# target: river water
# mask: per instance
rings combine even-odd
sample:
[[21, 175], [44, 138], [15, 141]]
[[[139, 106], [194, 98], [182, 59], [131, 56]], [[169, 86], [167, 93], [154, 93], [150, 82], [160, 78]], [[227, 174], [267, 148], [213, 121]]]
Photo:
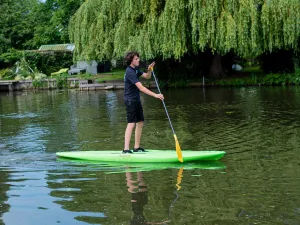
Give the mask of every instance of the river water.
[[[213, 225], [254, 224], [300, 224], [300, 164], [299, 160], [300, 148], [300, 87], [251, 87], [246, 88], [199, 88], [163, 90], [167, 107], [182, 150], [224, 150], [227, 154], [219, 162], [170, 165], [111, 165], [96, 163], [70, 161], [57, 159], [55, 153], [59, 151], [96, 150], [123, 150], [123, 139], [126, 122], [123, 100], [123, 91], [99, 91], [95, 92], [59, 91], [0, 93], [0, 224], [12, 225], [93, 224], [117, 225], [122, 224], [209, 224]], [[142, 95], [145, 118], [142, 147], [153, 149], [175, 149], [175, 142], [163, 106], [159, 100]]]

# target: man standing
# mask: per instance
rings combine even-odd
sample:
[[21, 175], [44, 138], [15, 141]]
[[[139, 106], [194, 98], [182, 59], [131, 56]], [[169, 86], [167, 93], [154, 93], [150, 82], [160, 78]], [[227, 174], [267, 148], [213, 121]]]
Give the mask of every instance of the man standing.
[[[164, 97], [162, 94], [157, 94], [144, 87], [139, 80], [140, 75], [141, 76], [147, 79], [151, 79], [151, 72], [156, 62], [151, 63], [148, 67], [147, 73], [140, 72], [136, 67], [140, 66], [139, 65], [139, 53], [134, 51], [126, 53], [125, 59], [127, 66], [124, 78], [125, 85], [124, 92], [124, 99], [126, 110], [127, 122], [128, 122], [125, 133], [125, 137], [124, 148], [123, 153], [144, 152], [146, 151], [140, 147], [140, 141], [144, 122], [144, 118], [143, 111], [140, 99], [140, 91], [144, 93], [159, 99], [163, 101]], [[132, 132], [135, 126], [135, 142], [133, 152], [129, 148]]]

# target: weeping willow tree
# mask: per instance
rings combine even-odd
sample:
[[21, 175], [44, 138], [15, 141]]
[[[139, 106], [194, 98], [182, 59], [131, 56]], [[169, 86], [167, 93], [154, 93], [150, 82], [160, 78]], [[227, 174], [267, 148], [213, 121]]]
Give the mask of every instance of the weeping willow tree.
[[271, 52], [280, 49], [291, 49], [298, 50], [300, 35], [300, 0], [295, 0], [87, 0], [79, 9], [72, 18], [70, 22], [70, 39], [76, 45], [75, 60], [82, 59], [86, 60], [95, 59], [101, 60], [122, 57], [126, 51], [133, 49], [139, 51], [144, 59], [159, 57], [166, 59], [172, 58], [179, 60], [186, 54], [192, 54], [209, 50], [217, 55], [224, 55], [229, 52], [233, 52], [241, 57], [254, 57], [266, 52]]

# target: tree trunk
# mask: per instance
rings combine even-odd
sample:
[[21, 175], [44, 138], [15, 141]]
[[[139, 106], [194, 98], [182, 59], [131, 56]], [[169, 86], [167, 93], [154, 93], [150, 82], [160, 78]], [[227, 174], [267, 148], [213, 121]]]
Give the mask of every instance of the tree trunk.
[[222, 65], [222, 56], [218, 55], [217, 55], [215, 56], [214, 56], [210, 69], [210, 77], [213, 78], [220, 78], [225, 77], [226, 73], [225, 75], [224, 69]]

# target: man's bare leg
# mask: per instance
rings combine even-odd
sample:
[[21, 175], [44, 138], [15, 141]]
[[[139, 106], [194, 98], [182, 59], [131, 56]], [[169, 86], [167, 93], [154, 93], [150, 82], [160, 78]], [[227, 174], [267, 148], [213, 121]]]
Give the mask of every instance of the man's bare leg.
[[128, 123], [125, 131], [125, 139], [124, 146], [124, 150], [129, 150], [130, 143], [132, 132], [135, 126], [135, 123]]
[[141, 122], [136, 123], [135, 136], [135, 143], [134, 148], [138, 148], [140, 147], [140, 143], [143, 127], [144, 123], [143, 121], [139, 121]]

